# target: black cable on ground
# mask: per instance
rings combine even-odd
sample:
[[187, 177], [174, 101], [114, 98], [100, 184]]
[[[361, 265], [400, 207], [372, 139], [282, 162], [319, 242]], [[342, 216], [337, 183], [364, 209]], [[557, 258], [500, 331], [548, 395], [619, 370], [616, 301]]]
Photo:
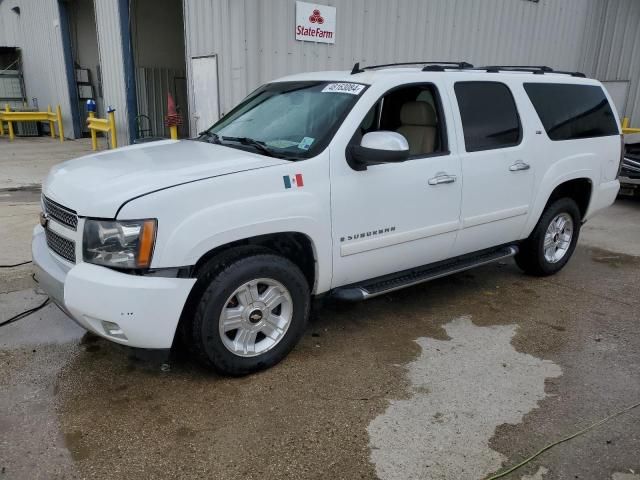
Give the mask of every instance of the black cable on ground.
[[0, 265], [0, 268], [12, 268], [28, 264], [32, 263], [32, 261], [25, 261], [20, 263], [8, 265]]
[[48, 297], [46, 300], [39, 305], [16, 315], [0, 323], [0, 327], [5, 326], [28, 316], [43, 308], [51, 301]]

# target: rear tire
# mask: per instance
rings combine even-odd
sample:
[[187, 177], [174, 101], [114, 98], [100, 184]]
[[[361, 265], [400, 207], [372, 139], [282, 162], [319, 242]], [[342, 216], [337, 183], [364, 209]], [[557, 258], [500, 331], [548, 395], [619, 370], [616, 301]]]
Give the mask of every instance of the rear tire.
[[310, 297], [309, 286], [304, 275], [298, 267], [290, 261], [265, 249], [223, 253], [223, 258], [211, 261], [201, 274], [201, 280], [208, 283], [198, 303], [189, 329], [191, 350], [204, 365], [224, 375], [241, 376], [271, 367], [283, 359], [298, 342], [305, 330], [309, 313]]
[[570, 198], [560, 198], [546, 207], [536, 226], [528, 239], [521, 244], [519, 253], [515, 257], [516, 263], [525, 273], [536, 276], [546, 276], [554, 274], [564, 267], [574, 252], [577, 242], [581, 225], [581, 214], [575, 201]]

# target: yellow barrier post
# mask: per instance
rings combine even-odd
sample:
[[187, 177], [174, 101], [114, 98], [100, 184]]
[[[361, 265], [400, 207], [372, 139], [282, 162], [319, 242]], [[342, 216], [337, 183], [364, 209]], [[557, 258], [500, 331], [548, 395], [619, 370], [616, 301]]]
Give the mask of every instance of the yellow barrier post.
[[[97, 135], [95, 130], [91, 128], [90, 129], [92, 148], [92, 150], [95, 151], [97, 150]], [[93, 111], [89, 111], [89, 119], [95, 118], [95, 114]]]
[[[53, 120], [49, 119], [49, 123], [50, 135], [52, 138], [55, 138], [55, 131], [54, 124]], [[50, 105], [48, 105], [47, 112], [49, 117], [51, 118], [52, 114], [52, 110]]]
[[111, 144], [111, 148], [115, 149], [116, 147], [117, 149], [117, 138], [115, 120], [115, 110], [111, 108], [108, 112], [108, 116]]
[[64, 129], [62, 119], [61, 108], [59, 104], [56, 109], [56, 114], [58, 126], [58, 133], [60, 137], [60, 143], [64, 142]]
[[[11, 120], [7, 120], [8, 126], [9, 137], [10, 141], [13, 141], [15, 137], [13, 126], [13, 124]], [[6, 104], [5, 106], [5, 110], [6, 114], [11, 112], [10, 108], [8, 104]]]
[[630, 121], [628, 117], [624, 117], [622, 121], [622, 126], [621, 124], [623, 134], [635, 134], [640, 133], [640, 128], [633, 128], [629, 126], [630, 122]]
[[171, 140], [178, 140], [178, 126], [182, 124], [182, 117], [177, 111], [176, 105], [171, 93], [168, 93], [167, 112], [165, 119], [165, 125], [169, 127], [170, 135]]
[[87, 119], [87, 125], [91, 132], [92, 142], [92, 147], [94, 151], [98, 149], [97, 140], [97, 136], [96, 132], [102, 132], [109, 135], [109, 142], [112, 149], [117, 148], [117, 137], [115, 119], [115, 109], [111, 108], [108, 110], [106, 119], [98, 118], [95, 117], [95, 102], [92, 100], [88, 100], [87, 103], [88, 111], [89, 115]]

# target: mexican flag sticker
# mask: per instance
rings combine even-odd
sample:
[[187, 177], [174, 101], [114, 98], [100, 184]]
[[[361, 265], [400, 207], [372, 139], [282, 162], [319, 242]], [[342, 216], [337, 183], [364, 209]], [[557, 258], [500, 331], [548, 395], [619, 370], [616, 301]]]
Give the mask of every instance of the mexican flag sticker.
[[293, 187], [294, 186], [300, 188], [304, 186], [303, 178], [302, 174], [297, 174], [293, 176], [291, 176], [287, 175], [283, 177], [284, 185], [285, 189], [289, 189]]

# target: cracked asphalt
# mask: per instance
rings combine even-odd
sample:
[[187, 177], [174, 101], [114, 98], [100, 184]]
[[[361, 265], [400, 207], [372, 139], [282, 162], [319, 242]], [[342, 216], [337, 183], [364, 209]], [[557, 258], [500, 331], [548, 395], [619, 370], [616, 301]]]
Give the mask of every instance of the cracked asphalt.
[[[511, 261], [487, 266], [357, 304], [324, 303], [316, 305], [310, 326], [300, 345], [281, 364], [265, 372], [240, 379], [222, 378], [200, 368], [178, 351], [171, 354], [128, 349], [86, 334], [52, 305], [0, 330], [0, 479], [115, 478], [222, 478], [227, 479], [484, 478], [501, 465], [512, 465], [547, 444], [640, 400], [640, 201], [621, 200], [606, 213], [586, 225], [575, 256], [558, 276], [541, 279], [524, 276]], [[640, 470], [640, 407], [547, 452], [507, 479], [634, 479]], [[28, 249], [30, 226], [36, 222], [38, 192], [0, 195], [0, 228], [3, 244], [16, 246], [0, 252], [1, 263], [24, 260], [15, 256]], [[29, 266], [0, 270], [0, 322], [43, 299], [33, 288]], [[473, 364], [480, 367], [456, 389], [454, 380]], [[408, 422], [393, 405], [409, 405], [413, 416]], [[438, 459], [438, 470], [424, 466], [425, 455]], [[381, 468], [380, 459], [389, 458], [397, 468]], [[480, 464], [483, 451], [499, 462]], [[437, 348], [450, 357], [435, 363]], [[479, 401], [490, 393], [493, 402]], [[463, 414], [469, 421], [454, 420]]]

